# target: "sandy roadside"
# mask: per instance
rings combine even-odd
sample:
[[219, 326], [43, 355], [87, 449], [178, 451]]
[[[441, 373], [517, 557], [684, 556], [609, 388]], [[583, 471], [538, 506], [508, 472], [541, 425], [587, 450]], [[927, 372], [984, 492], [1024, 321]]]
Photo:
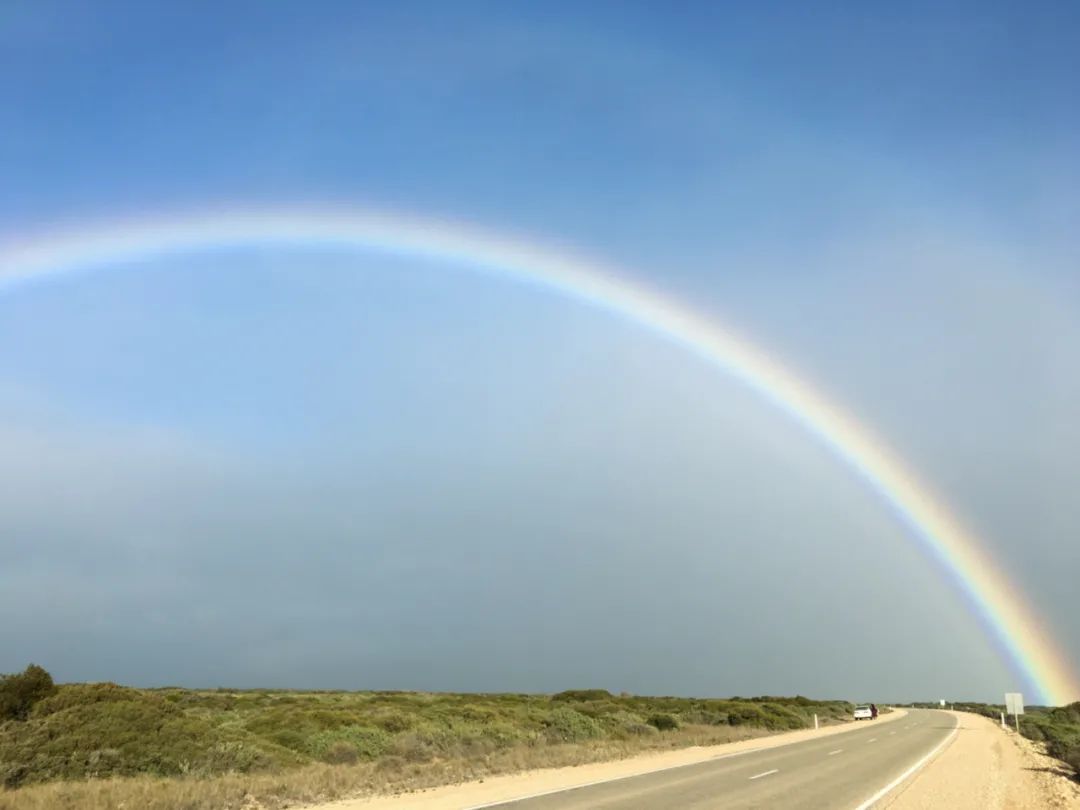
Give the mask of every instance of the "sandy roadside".
[[[849, 722], [816, 730], [801, 730], [715, 746], [690, 748], [658, 753], [650, 753], [622, 760], [570, 767], [540, 770], [489, 778], [484, 780], [395, 796], [345, 800], [319, 805], [308, 810], [457, 810], [549, 792], [691, 764], [750, 751], [776, 747], [818, 737], [829, 736], [864, 727], [863, 723]], [[906, 715], [906, 710], [898, 709], [879, 717], [878, 723], [894, 721]]]
[[1046, 810], [1050, 808], [1080, 809], [1080, 786], [1065, 776], [1062, 764], [1042, 753], [1034, 743], [1001, 728], [999, 724], [985, 717], [962, 712], [952, 712], [961, 725], [953, 743], [907, 783], [881, 802], [880, 807], [896, 810], [930, 810], [935, 807], [953, 810]]

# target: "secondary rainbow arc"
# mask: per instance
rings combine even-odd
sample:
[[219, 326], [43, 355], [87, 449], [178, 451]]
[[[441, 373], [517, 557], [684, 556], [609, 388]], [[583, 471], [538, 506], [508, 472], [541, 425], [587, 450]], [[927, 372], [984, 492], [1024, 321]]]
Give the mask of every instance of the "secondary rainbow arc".
[[724, 327], [601, 262], [447, 222], [356, 210], [295, 210], [223, 210], [207, 213], [120, 221], [80, 230], [62, 230], [0, 245], [0, 291], [29, 281], [191, 251], [260, 245], [338, 247], [434, 259], [542, 285], [637, 322], [740, 379], [809, 430], [876, 491], [909, 528], [912, 535], [946, 571], [1014, 668], [1037, 692], [1036, 699], [1052, 705], [1080, 699], [1080, 678], [1025, 600], [982, 547], [977, 537], [965, 528], [891, 450], [849, 414], [754, 345]]

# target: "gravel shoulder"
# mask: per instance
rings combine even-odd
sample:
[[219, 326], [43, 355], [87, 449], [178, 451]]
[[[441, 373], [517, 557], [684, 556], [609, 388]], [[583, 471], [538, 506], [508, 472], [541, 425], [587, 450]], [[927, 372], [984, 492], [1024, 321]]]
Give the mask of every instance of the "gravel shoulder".
[[1045, 810], [1050, 809], [1080, 810], [1080, 784], [1069, 778], [1068, 770], [1061, 762], [1045, 755], [1037, 744], [1001, 728], [1000, 724], [982, 716], [961, 712], [951, 712], [960, 722], [958, 734], [951, 744], [907, 783], [882, 801], [879, 806], [895, 810], [929, 810], [946, 807], [952, 810]]
[[[476, 807], [569, 788], [703, 762], [716, 758], [747, 751], [768, 749], [811, 739], [839, 734], [858, 728], [865, 728], [865, 723], [851, 722], [815, 730], [801, 730], [715, 746], [697, 747], [643, 755], [622, 760], [571, 767], [548, 769], [501, 776], [409, 794], [338, 801], [319, 805], [308, 810], [448, 810], [466, 807]], [[897, 720], [907, 714], [906, 710], [896, 709], [879, 717], [874, 723], [886, 723]]]

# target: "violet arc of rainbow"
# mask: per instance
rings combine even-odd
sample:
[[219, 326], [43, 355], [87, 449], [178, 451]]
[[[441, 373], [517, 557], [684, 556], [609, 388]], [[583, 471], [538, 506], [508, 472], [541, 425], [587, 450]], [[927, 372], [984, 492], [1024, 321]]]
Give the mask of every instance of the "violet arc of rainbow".
[[637, 323], [740, 380], [811, 433], [885, 502], [926, 552], [947, 574], [1016, 673], [1037, 691], [1036, 699], [1053, 705], [1080, 699], [1080, 679], [1029, 604], [1009, 581], [975, 535], [966, 529], [896, 454], [851, 415], [750, 342], [714, 321], [602, 262], [455, 224], [361, 210], [304, 208], [297, 210], [230, 210], [119, 221], [79, 230], [60, 230], [0, 244], [0, 292], [25, 282], [190, 252], [257, 246], [274, 246], [358, 250], [434, 260], [546, 287]]

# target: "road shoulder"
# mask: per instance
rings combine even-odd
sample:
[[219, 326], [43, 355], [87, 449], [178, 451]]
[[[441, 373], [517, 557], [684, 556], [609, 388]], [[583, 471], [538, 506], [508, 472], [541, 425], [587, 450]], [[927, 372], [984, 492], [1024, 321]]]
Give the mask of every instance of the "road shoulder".
[[1080, 810], [1080, 785], [1068, 778], [1061, 763], [1043, 754], [1036, 745], [984, 717], [964, 712], [951, 712], [960, 723], [956, 739], [931, 762], [877, 806], [891, 810], [928, 810], [945, 807], [955, 810], [1044, 810], [1051, 808], [1066, 810]]

